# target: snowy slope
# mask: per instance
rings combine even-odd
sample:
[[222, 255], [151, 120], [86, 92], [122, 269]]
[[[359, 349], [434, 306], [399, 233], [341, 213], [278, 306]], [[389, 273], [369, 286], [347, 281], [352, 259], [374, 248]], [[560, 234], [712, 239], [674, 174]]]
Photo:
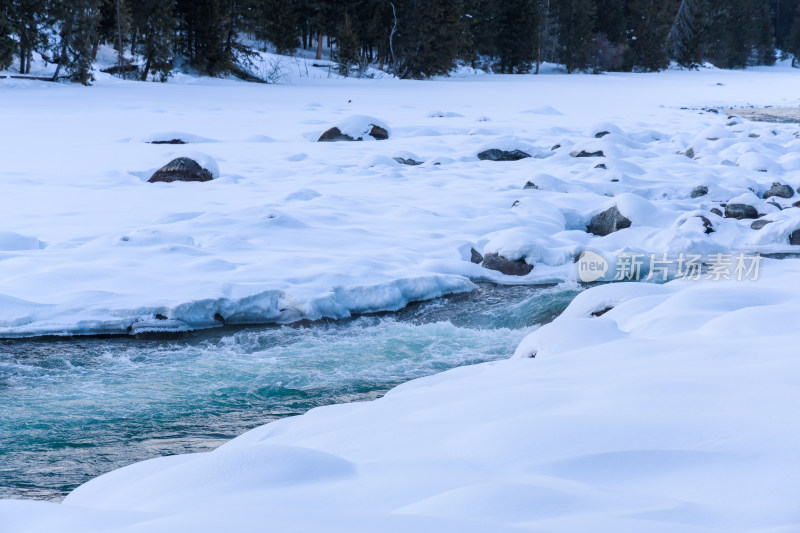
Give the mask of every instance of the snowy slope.
[[[165, 85], [124, 82], [103, 74], [91, 88], [17, 80], [0, 80], [0, 147], [0, 337], [60, 333], [129, 332], [135, 324], [164, 314], [181, 327], [211, 327], [221, 323], [280, 322], [399, 308], [408, 302], [471, 289], [473, 280], [532, 283], [575, 278], [574, 258], [585, 246], [611, 254], [628, 251], [710, 254], [730, 250], [792, 251], [787, 235], [800, 226], [800, 208], [783, 210], [758, 199], [756, 207], [773, 223], [756, 232], [747, 222], [718, 218], [708, 210], [743, 194], [763, 194], [775, 181], [800, 186], [798, 126], [749, 122], [701, 111], [706, 106], [727, 107], [752, 104], [797, 105], [798, 70], [782, 67], [734, 72], [714, 71], [588, 76], [475, 76], [425, 82], [312, 78], [295, 74], [290, 85], [261, 85], [178, 76]], [[217, 163], [220, 178], [204, 183], [146, 184], [154, 171], [175, 157], [188, 154]], [[315, 143], [321, 132], [358, 114], [376, 117], [392, 128], [390, 140], [352, 143]], [[506, 276], [470, 263], [470, 247], [534, 264], [533, 272], [524, 278]], [[633, 227], [606, 237], [594, 237], [583, 230], [593, 215], [615, 204]], [[535, 157], [509, 162], [479, 161], [477, 154], [488, 147], [529, 150]], [[697, 214], [706, 215], [717, 231], [706, 236]], [[606, 157], [582, 158], [569, 155], [582, 151], [603, 151]], [[708, 196], [689, 198], [695, 185], [707, 185]], [[178, 137], [190, 143], [183, 145], [147, 144]], [[423, 161], [419, 166], [400, 165], [393, 156]], [[776, 199], [783, 208], [798, 198]], [[695, 159], [678, 154], [692, 148]], [[522, 188], [530, 179], [539, 190]]]
[[[304, 415], [264, 425], [209, 453], [153, 459], [104, 475], [75, 490], [62, 504], [0, 501], [0, 521], [9, 532], [185, 532], [242, 531], [510, 531], [565, 532], [594, 531], [637, 532], [792, 532], [800, 528], [796, 486], [800, 465], [797, 382], [800, 377], [796, 351], [800, 264], [795, 261], [766, 261], [764, 277], [757, 282], [672, 282], [665, 285], [617, 284], [596, 287], [581, 294], [560, 318], [530, 335], [514, 359], [462, 368], [404, 384], [377, 401], [318, 408]], [[598, 318], [590, 314], [613, 300], [615, 308]], [[533, 343], [540, 349], [535, 359], [527, 357]]]

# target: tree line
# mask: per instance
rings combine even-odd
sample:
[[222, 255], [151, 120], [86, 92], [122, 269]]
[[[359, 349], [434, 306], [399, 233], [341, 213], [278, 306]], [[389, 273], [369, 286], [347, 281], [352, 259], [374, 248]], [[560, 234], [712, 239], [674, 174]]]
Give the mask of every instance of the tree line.
[[[165, 80], [175, 68], [184, 63], [212, 77], [240, 71], [258, 47], [269, 43], [278, 53], [291, 54], [301, 48], [315, 53], [318, 60], [328, 47], [341, 74], [363, 74], [373, 66], [406, 78], [422, 78], [449, 73], [458, 62], [503, 73], [537, 72], [542, 62], [562, 63], [567, 71], [658, 71], [673, 61], [689, 69], [708, 61], [723, 69], [774, 63], [776, 48], [800, 57], [800, 0], [223, 0], [0, 0], [0, 67], [16, 64], [22, 74], [29, 73], [34, 51], [56, 66], [56, 76], [66, 76], [83, 83], [91, 82], [91, 67], [100, 43], [112, 44], [118, 51], [118, 72], [141, 79]], [[125, 56], [139, 59], [130, 64]]]

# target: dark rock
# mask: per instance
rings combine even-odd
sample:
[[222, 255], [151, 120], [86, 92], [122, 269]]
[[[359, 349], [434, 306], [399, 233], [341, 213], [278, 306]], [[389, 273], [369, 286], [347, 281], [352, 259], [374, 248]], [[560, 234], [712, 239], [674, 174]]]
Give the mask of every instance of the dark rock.
[[717, 208], [714, 208], [710, 209], [710, 212], [717, 215], [718, 216], [722, 217], [723, 216], [723, 212], [719, 209]]
[[755, 133], [750, 133], [748, 136], [748, 137], [753, 138], [759, 138], [760, 136], [759, 134]]
[[622, 215], [615, 205], [605, 211], [593, 216], [587, 228], [587, 232], [600, 236], [604, 236], [617, 231], [631, 226], [631, 221]]
[[760, 219], [762, 220], [756, 220], [750, 225], [751, 229], [758, 230], [773, 222], [774, 221]]
[[520, 203], [520, 201], [519, 200], [515, 200], [511, 207], [513, 208], [517, 207]]
[[157, 144], [155, 145], [165, 144], [178, 145], [187, 144], [187, 142], [181, 139], [177, 139], [166, 140], [162, 140], [150, 141], [149, 144]]
[[577, 158], [586, 157], [605, 157], [604, 152], [602, 151], [588, 152], [584, 150], [579, 151], [581, 152], [572, 152], [570, 155]]
[[168, 317], [160, 313], [157, 313], [155, 316], [156, 319], [161, 320], [167, 320], [168, 318]]
[[789, 236], [789, 243], [792, 245], [800, 245], [800, 229], [792, 232]]
[[738, 204], [727, 204], [725, 208], [725, 218], [735, 218], [739, 220], [744, 219], [755, 219], [759, 217], [759, 215], [756, 209], [749, 205], [736, 203]]
[[495, 253], [485, 254], [483, 262], [483, 267], [489, 269], [497, 271], [507, 275], [522, 276], [529, 274], [533, 270], [533, 266], [527, 263], [522, 259], [512, 261]]
[[621, 181], [617, 178], [614, 178], [609, 181], [613, 182], [617, 182]]
[[600, 131], [595, 134], [595, 138], [601, 138], [609, 134], [611, 132], [605, 131]]
[[535, 184], [529, 181], [524, 185], [523, 189], [538, 189], [538, 186]]
[[471, 259], [470, 259], [472, 263], [478, 264], [482, 263], [484, 259], [482, 255], [473, 248], [471, 248]]
[[[343, 133], [338, 127], [333, 127], [326, 131], [319, 137], [318, 142], [356, 141], [362, 141], [363, 137], [355, 138]], [[370, 136], [377, 140], [385, 140], [389, 138], [388, 131], [381, 127], [370, 123], [371, 128], [368, 134]]]
[[226, 320], [224, 316], [222, 316], [219, 312], [215, 313], [213, 318], [214, 318], [215, 321], [219, 322], [224, 325], [226, 324]]
[[592, 312], [591, 316], [595, 317], [599, 317], [605, 314], [609, 311], [613, 309], [613, 307], [606, 307], [606, 308]]
[[531, 157], [531, 155], [525, 152], [518, 150], [508, 151], [497, 149], [489, 149], [477, 154], [477, 155], [480, 160], [500, 161], [515, 161]]
[[607, 169], [607, 166], [603, 163], [599, 163], [601, 164], [597, 164], [594, 168], [599, 169]]
[[154, 173], [148, 182], [153, 183], [157, 182], [194, 181], [202, 182], [209, 181], [213, 179], [211, 172], [201, 166], [195, 161], [186, 157], [180, 157], [171, 161], [166, 165]]
[[701, 197], [707, 195], [709, 191], [708, 187], [704, 186], [701, 185], [694, 188], [691, 193], [691, 198], [696, 198]]
[[800, 207], [800, 201], [797, 201], [792, 204], [792, 207]]
[[771, 197], [790, 198], [794, 195], [794, 190], [790, 186], [778, 183], [773, 183], [769, 190], [765, 193], [763, 198], [766, 199]]
[[403, 165], [416, 166], [423, 164], [423, 162], [421, 161], [417, 161], [413, 159], [409, 158], [395, 157], [392, 159]]
[[554, 151], [560, 148], [561, 148], [561, 144], [555, 144], [551, 149], [551, 151]]
[[694, 159], [695, 155], [694, 149], [690, 147], [682, 154], [691, 159]]
[[713, 225], [709, 219], [704, 216], [700, 215], [699, 217], [702, 221], [703, 225], [705, 229], [705, 234], [709, 234], [714, 232], [715, 231], [713, 227]]
[[766, 202], [770, 205], [772, 205], [778, 208], [779, 210], [783, 210], [783, 207], [774, 201], [768, 201], [770, 202]]

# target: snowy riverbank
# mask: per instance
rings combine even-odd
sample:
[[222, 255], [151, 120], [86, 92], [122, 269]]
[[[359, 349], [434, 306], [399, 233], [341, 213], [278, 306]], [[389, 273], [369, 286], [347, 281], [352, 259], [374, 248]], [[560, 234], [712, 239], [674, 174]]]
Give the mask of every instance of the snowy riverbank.
[[[265, 527], [296, 531], [547, 531], [696, 532], [795, 531], [800, 524], [795, 489], [800, 456], [795, 418], [797, 407], [796, 325], [800, 302], [796, 281], [800, 268], [795, 260], [766, 263], [759, 282], [672, 282], [666, 285], [616, 284], [594, 288], [581, 294], [560, 318], [536, 331], [522, 347], [537, 345], [539, 354], [532, 360], [524, 347], [515, 359], [457, 369], [402, 385], [377, 401], [326, 407], [260, 427], [210, 453], [159, 458], [113, 472], [78, 488], [63, 504], [0, 501], [0, 520], [13, 533], [129, 531], [165, 532], [260, 531]], [[590, 314], [613, 301], [614, 308], [599, 318]]]
[[[220, 80], [184, 80], [187, 84], [146, 85], [108, 80], [90, 89], [0, 80], [0, 113], [15, 125], [3, 131], [0, 335], [121, 331], [158, 313], [193, 327], [240, 321], [290, 320], [400, 307], [406, 302], [470, 288], [477, 279], [519, 284], [578, 278], [574, 257], [586, 247], [610, 258], [636, 254], [735, 261], [736, 254], [797, 252], [788, 239], [800, 226], [799, 126], [745, 121], [702, 109], [755, 105], [798, 106], [798, 71], [783, 67], [742, 71], [667, 72], [649, 75], [479, 77], [432, 81], [300, 80], [290, 86], [255, 86]], [[264, 531], [483, 531], [717, 533], [764, 531], [787, 533], [800, 527], [795, 478], [800, 466], [796, 351], [800, 261], [764, 259], [740, 281], [729, 262], [731, 280], [676, 280], [665, 284], [617, 283], [587, 289], [559, 318], [522, 340], [515, 358], [453, 370], [404, 384], [377, 401], [325, 407], [257, 428], [209, 453], [163, 457], [111, 472], [77, 489], [62, 504], [0, 500], [0, 525], [14, 533]], [[206, 183], [148, 184], [149, 175], [185, 148], [205, 153], [219, 164], [220, 178]], [[389, 141], [355, 143], [312, 143], [326, 127], [358, 113], [379, 117], [392, 128]], [[472, 248], [534, 265], [527, 277], [506, 276], [470, 262]], [[586, 233], [593, 216], [614, 205], [632, 225], [603, 237]], [[511, 162], [480, 161], [476, 154], [489, 148], [530, 150], [533, 157]], [[751, 206], [765, 226], [712, 213], [739, 203]], [[190, 134], [195, 142], [184, 146], [146, 144], [161, 132]], [[792, 196], [763, 198], [775, 182], [788, 186]], [[411, 155], [423, 165], [400, 165], [391, 157]], [[32, 146], [41, 147], [42, 157], [30, 157]], [[582, 151], [604, 157], [574, 157]]]
[[[10, 126], [0, 131], [3, 150], [0, 249], [0, 336], [130, 332], [133, 325], [162, 314], [178, 328], [212, 327], [221, 323], [279, 322], [400, 308], [408, 302], [471, 289], [473, 280], [534, 283], [576, 278], [573, 258], [586, 246], [612, 256], [620, 252], [713, 254], [724, 251], [792, 252], [787, 236], [800, 226], [800, 209], [783, 209], [799, 198], [771, 198], [780, 208], [758, 198], [776, 181], [800, 187], [800, 142], [795, 125], [748, 122], [701, 110], [746, 105], [796, 106], [798, 71], [784, 66], [738, 72], [716, 71], [602, 75], [480, 76], [426, 82], [297, 78], [291, 85], [268, 86], [182, 77], [167, 84], [144, 84], [103, 78], [92, 88], [0, 79], [0, 111]], [[216, 161], [221, 177], [206, 183], [148, 184], [151, 174], [174, 157], [198, 152]], [[313, 143], [327, 127], [362, 113], [388, 122], [393, 134], [387, 142]], [[495, 252], [535, 266], [526, 277], [505, 276], [469, 262], [471, 247], [484, 254]], [[630, 230], [598, 238], [584, 231], [592, 216], [615, 204], [632, 222]], [[710, 210], [738, 197], [775, 222], [755, 231], [748, 221], [719, 218]], [[477, 154], [488, 148], [528, 150], [534, 157], [510, 162], [479, 161]], [[189, 145], [154, 145], [147, 142], [179, 136]], [[391, 158], [398, 156], [424, 161], [420, 166], [402, 165]], [[709, 188], [707, 196], [690, 197], [698, 184]], [[572, 157], [579, 152], [603, 152], [604, 157]], [[705, 216], [716, 231], [708, 236], [700, 216]], [[522, 189], [529, 181], [539, 189]]]

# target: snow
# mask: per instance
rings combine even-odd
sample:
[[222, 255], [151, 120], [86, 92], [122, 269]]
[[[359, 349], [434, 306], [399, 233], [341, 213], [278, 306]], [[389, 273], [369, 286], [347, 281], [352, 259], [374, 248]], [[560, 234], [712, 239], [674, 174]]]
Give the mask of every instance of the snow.
[[[211, 452], [152, 459], [106, 474], [78, 488], [60, 505], [9, 500], [0, 502], [0, 520], [16, 533], [50, 530], [89, 533], [96, 531], [258, 531], [268, 524], [277, 530], [325, 531], [620, 531], [697, 532], [794, 531], [800, 526], [793, 475], [799, 465], [797, 411], [796, 317], [800, 309], [800, 295], [794, 282], [800, 273], [799, 262], [768, 260], [758, 282], [674, 281], [666, 284], [620, 283], [598, 286], [580, 294], [559, 318], [528, 335], [512, 359], [461, 368], [401, 385], [377, 401], [324, 407], [259, 427]], [[600, 318], [590, 313], [613, 306]]]
[[[776, 181], [799, 187], [797, 125], [734, 120], [701, 109], [753, 104], [795, 106], [797, 71], [784, 66], [744, 71], [669, 71], [657, 74], [466, 76], [421, 82], [291, 76], [285, 85], [258, 85], [181, 75], [165, 84], [128, 82], [106, 75], [91, 88], [7, 79], [0, 81], [0, 113], [13, 127], [3, 129], [1, 273], [0, 294], [25, 304], [0, 307], [0, 336], [131, 332], [132, 325], [159, 313], [194, 328], [237, 322], [287, 322], [301, 318], [346, 317], [358, 312], [397, 309], [409, 301], [470, 289], [472, 281], [541, 283], [578, 278], [572, 261], [587, 246], [611, 258], [624, 249], [655, 253], [710, 253], [721, 250], [792, 252], [787, 236], [800, 225], [800, 213], [755, 200], [757, 209], [776, 222], [757, 232], [747, 222], [716, 218], [709, 210], [744, 194], [763, 193]], [[154, 171], [178, 156], [194, 157], [216, 177], [207, 183], [145, 183]], [[463, 249], [523, 258], [536, 268], [522, 280], [472, 265]], [[315, 143], [322, 130], [334, 125], [359, 136], [371, 125], [391, 126], [391, 139], [379, 142]], [[631, 228], [603, 237], [588, 236], [584, 230], [592, 216], [613, 205], [634, 222]], [[509, 162], [478, 161], [476, 154], [488, 148], [525, 151], [535, 157]], [[715, 232], [707, 236], [694, 214], [713, 220]], [[690, 191], [702, 183], [710, 195], [691, 200]], [[602, 151], [606, 157], [571, 157], [579, 151]], [[395, 156], [424, 163], [418, 166], [398, 164]], [[175, 138], [185, 145], [147, 144]], [[491, 116], [490, 128], [474, 127]], [[795, 201], [772, 198], [785, 208]], [[692, 146], [695, 159], [680, 154]], [[521, 190], [528, 180], [539, 189]]]
[[[798, 126], [733, 120], [702, 108], [753, 105], [798, 106], [798, 72], [781, 65], [772, 69], [673, 71], [654, 74], [474, 76], [465, 68], [454, 78], [420, 82], [303, 76], [301, 66], [284, 85], [256, 85], [178, 75], [165, 84], [141, 84], [101, 75], [93, 88], [0, 79], [1, 145], [0, 336], [175, 331], [231, 323], [284, 322], [398, 309], [409, 302], [473, 289], [474, 282], [537, 283], [578, 279], [574, 259], [586, 248], [608, 257], [612, 273], [622, 252], [711, 254], [798, 252], [787, 237], [800, 226], [800, 210], [781, 198], [782, 211], [758, 198], [775, 180], [798, 187]], [[378, 401], [326, 407], [257, 428], [209, 453], [152, 459], [99, 477], [74, 491], [62, 504], [0, 500], [0, 524], [12, 532], [176, 532], [289, 530], [294, 531], [449, 531], [788, 532], [800, 528], [795, 481], [798, 464], [796, 331], [800, 302], [798, 261], [762, 260], [759, 280], [615, 283], [587, 289], [559, 318], [525, 338], [513, 359], [458, 369], [402, 385]], [[216, 166], [212, 182], [147, 184], [150, 173], [202, 142], [202, 164]], [[390, 139], [382, 142], [315, 143], [323, 124], [363, 130], [366, 115], [393, 127]], [[472, 248], [534, 264], [532, 273], [517, 279], [469, 262]], [[709, 211], [733, 200], [748, 202], [774, 222], [759, 230]], [[600, 238], [584, 231], [592, 216], [614, 205], [633, 226]], [[533, 148], [537, 157], [508, 162], [478, 161], [475, 155], [486, 146]], [[147, 144], [178, 132], [187, 146]], [[401, 165], [390, 159], [398, 154], [413, 155], [419, 166]], [[689, 197], [697, 184], [710, 188], [707, 197]], [[603, 151], [605, 157], [572, 157], [579, 151]], [[715, 231], [707, 235], [699, 215], [709, 218]], [[491, 129], [474, 128], [489, 116]]]

